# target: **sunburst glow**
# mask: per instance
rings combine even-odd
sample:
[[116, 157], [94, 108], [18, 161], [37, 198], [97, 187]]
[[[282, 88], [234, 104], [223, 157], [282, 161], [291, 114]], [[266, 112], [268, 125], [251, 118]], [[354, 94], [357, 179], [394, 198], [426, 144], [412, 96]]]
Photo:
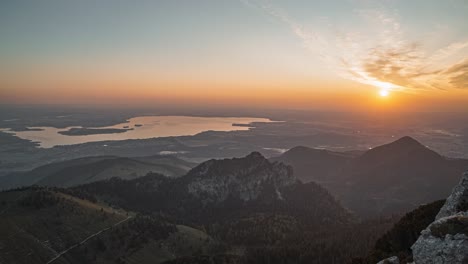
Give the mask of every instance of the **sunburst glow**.
[[383, 89], [379, 91], [379, 95], [382, 97], [387, 97], [389, 95], [389, 91], [384, 89]]

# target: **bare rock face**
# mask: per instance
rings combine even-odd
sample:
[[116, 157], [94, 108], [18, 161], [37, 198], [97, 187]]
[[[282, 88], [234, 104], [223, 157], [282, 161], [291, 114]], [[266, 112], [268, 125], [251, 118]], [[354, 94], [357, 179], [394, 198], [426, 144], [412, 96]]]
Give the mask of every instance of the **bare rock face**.
[[[436, 217], [434, 222], [431, 223], [426, 229], [422, 231], [420, 236], [411, 248], [414, 262], [410, 264], [468, 264], [468, 171], [464, 173], [459, 184], [455, 187]], [[376, 264], [395, 263], [399, 263], [398, 257], [392, 257], [381, 261]]]
[[456, 186], [451, 194], [446, 201], [446, 202], [436, 217], [436, 220], [453, 215], [461, 213], [468, 213], [468, 171], [464, 173], [459, 185]]
[[239, 158], [220, 160], [211, 160], [203, 163], [189, 172], [188, 176], [191, 181], [188, 185], [188, 192], [197, 197], [202, 198], [204, 202], [218, 203], [224, 201], [230, 197], [234, 197], [244, 201], [254, 200], [266, 190], [271, 190], [278, 199], [282, 199], [281, 188], [297, 183], [297, 179], [293, 175], [292, 168], [281, 163], [271, 163], [258, 152], [254, 152], [243, 158]]
[[429, 225], [426, 229], [422, 231], [421, 235], [412, 247], [413, 257], [415, 264], [468, 264], [468, 176], [468, 172], [465, 172], [458, 186], [456, 186], [437, 216], [435, 221]]

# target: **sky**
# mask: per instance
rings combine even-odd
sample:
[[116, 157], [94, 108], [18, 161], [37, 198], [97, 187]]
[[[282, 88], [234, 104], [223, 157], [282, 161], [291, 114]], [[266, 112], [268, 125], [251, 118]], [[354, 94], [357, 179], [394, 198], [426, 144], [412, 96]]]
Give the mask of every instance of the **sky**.
[[327, 1], [297, 0], [166, 0], [109, 1], [16, 0], [0, 2], [0, 103], [29, 104], [92, 104], [153, 105], [215, 105], [219, 106], [371, 111], [379, 109], [426, 111], [468, 111], [468, 2], [464, 0], [331, 0]]

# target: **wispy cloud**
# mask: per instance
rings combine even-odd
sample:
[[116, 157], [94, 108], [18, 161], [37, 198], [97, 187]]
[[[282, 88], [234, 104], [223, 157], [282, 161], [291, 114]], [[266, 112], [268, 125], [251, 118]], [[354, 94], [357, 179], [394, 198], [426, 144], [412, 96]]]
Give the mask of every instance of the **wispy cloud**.
[[404, 25], [399, 22], [398, 15], [389, 13], [382, 10], [355, 10], [356, 19], [363, 21], [373, 29], [373, 34], [365, 34], [359, 29], [336, 33], [337, 30], [327, 29], [334, 34], [324, 34], [323, 29], [316, 31], [307, 29], [279, 8], [274, 6], [267, 0], [242, 0], [246, 4], [259, 8], [287, 25], [291, 30], [302, 42], [304, 47], [316, 53], [333, 70], [340, 76], [348, 79], [386, 89], [403, 90], [409, 92], [415, 92], [419, 90], [437, 89], [441, 90], [458, 89], [468, 89], [468, 39], [460, 42], [449, 43], [437, 49], [429, 51], [422, 43], [410, 40], [405, 37]]

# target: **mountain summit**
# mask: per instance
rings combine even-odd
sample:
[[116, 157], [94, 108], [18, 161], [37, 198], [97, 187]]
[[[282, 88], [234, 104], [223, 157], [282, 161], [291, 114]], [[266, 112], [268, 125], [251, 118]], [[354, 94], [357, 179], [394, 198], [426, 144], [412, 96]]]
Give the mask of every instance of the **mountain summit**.
[[291, 185], [297, 182], [291, 167], [277, 162], [270, 162], [258, 152], [253, 152], [246, 157], [220, 160], [211, 160], [203, 163], [191, 170], [185, 177], [188, 182], [188, 192], [197, 197], [204, 197], [204, 200], [214, 202], [222, 202], [230, 197], [234, 197], [244, 201], [252, 200], [257, 198], [266, 190], [274, 190], [278, 199], [282, 199], [280, 189]]
[[468, 166], [468, 160], [446, 158], [425, 146], [412, 137], [406, 136], [393, 142], [373, 148], [362, 153], [335, 152], [301, 147], [296, 147], [286, 152], [282, 156], [272, 159], [291, 165], [299, 178], [305, 182], [310, 181], [315, 181], [327, 188], [342, 201], [345, 206], [364, 216], [386, 213], [402, 212], [415, 208], [415, 206], [446, 197], [450, 192], [452, 187], [458, 182], [459, 176]]
[[391, 143], [376, 147], [371, 149], [358, 158], [358, 165], [365, 167], [367, 169], [373, 166], [377, 166], [383, 163], [396, 162], [403, 160], [408, 159], [412, 162], [428, 162], [442, 159], [442, 156], [423, 145], [412, 137], [406, 136]]
[[397, 145], [414, 146], [423, 146], [421, 143], [412, 137], [408, 136], [404, 136], [389, 144], [387, 145]]
[[256, 151], [244, 157], [218, 160], [209, 160], [200, 164], [181, 177], [177, 178], [168, 178], [161, 175], [150, 174], [144, 177], [132, 180], [124, 180], [118, 179], [93, 183], [74, 188], [78, 193], [91, 195], [110, 202], [120, 201], [118, 205], [130, 210], [141, 211], [156, 211], [202, 223], [214, 221], [223, 221], [235, 217], [263, 214], [280, 214], [303, 220], [308, 223], [318, 226], [324, 223], [348, 222], [352, 217], [335, 199], [327, 190], [315, 183], [303, 183], [296, 179], [290, 166], [277, 162], [271, 162]]
[[388, 155], [391, 152], [396, 152], [394, 153], [402, 154], [413, 151], [430, 151], [428, 148], [415, 139], [409, 136], [405, 136], [403, 137], [398, 139], [390, 143], [379, 146], [372, 149], [366, 152], [367, 155], [378, 152], [387, 152]]

